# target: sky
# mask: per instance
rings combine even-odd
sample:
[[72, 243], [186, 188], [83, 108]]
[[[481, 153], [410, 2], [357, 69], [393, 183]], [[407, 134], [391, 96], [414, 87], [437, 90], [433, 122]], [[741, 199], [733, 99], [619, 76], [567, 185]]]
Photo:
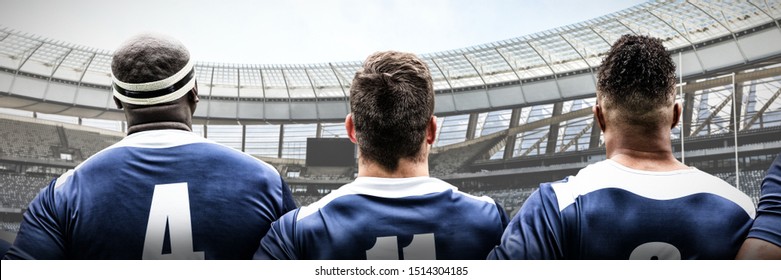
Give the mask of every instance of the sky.
[[243, 64], [303, 64], [348, 61], [360, 61], [375, 51], [394, 50], [423, 54], [463, 48], [513, 38], [580, 22], [631, 7], [643, 2], [638, 0], [601, 0], [597, 1], [573, 0], [394, 0], [290, 0], [286, 1], [212, 0], [173, 1], [153, 0], [116, 1], [92, 0], [52, 1], [38, 0], [0, 0], [0, 28], [6, 28], [68, 43], [111, 51], [131, 36], [145, 32], [161, 33], [177, 38], [187, 46], [196, 61]]

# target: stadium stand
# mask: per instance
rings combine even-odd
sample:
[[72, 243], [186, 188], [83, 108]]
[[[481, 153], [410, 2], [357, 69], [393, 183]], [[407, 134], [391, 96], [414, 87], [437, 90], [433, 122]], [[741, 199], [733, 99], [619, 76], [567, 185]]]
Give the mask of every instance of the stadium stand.
[[[747, 171], [740, 171], [740, 185], [739, 189], [751, 197], [755, 205], [757, 205], [760, 195], [761, 188], [760, 187], [765, 175], [766, 170], [751, 170]], [[713, 175], [722, 179], [734, 186], [736, 185], [736, 177], [734, 172], [724, 172], [720, 173], [714, 173]]]
[[[521, 168], [516, 172], [506, 164], [497, 171], [475, 171], [472, 163], [487, 161], [479, 156], [503, 139], [493, 134], [460, 143], [435, 148], [430, 158], [432, 175], [450, 180], [463, 191], [476, 195], [487, 195], [500, 202], [510, 214], [515, 212], [536, 187], [523, 187], [514, 181], [473, 184], [456, 181], [460, 175], [476, 177], [475, 181], [486, 181], [481, 176], [492, 176], [502, 173], [536, 173], [538, 169], [549, 171], [559, 169], [564, 170], [575, 169], [587, 164], [578, 159], [584, 154], [604, 154], [603, 149], [557, 153], [553, 155], [539, 155], [526, 158], [535, 162], [537, 169]], [[120, 136], [80, 130], [76, 127], [67, 127], [0, 118], [0, 135], [3, 139], [0, 156], [52, 162], [64, 161], [54, 156], [52, 152], [70, 149], [76, 156], [71, 164], [71, 168], [98, 151], [120, 140]], [[335, 188], [354, 179], [354, 169], [338, 167], [305, 167], [302, 159], [261, 158], [274, 166], [290, 182], [304, 186], [311, 185], [313, 190], [318, 187]], [[47, 182], [58, 175], [42, 172], [6, 171], [0, 172], [2, 208], [24, 209], [29, 202]], [[687, 155], [708, 156], [721, 153], [731, 153], [732, 148], [724, 144], [725, 139], [729, 140], [729, 135], [719, 134], [693, 137], [687, 143]], [[740, 189], [750, 195], [756, 204], [759, 197], [759, 186], [764, 175], [764, 169], [768, 163], [761, 162], [751, 167], [757, 170], [741, 170]], [[775, 139], [768, 138], [769, 134], [777, 133], [778, 127], [743, 131], [740, 140], [744, 151], [751, 147], [762, 152], [766, 144], [776, 144]], [[294, 192], [294, 197], [300, 206], [307, 205], [321, 198], [324, 194], [317, 191]], [[722, 163], [710, 163], [706, 161], [696, 161], [691, 163], [707, 172], [732, 160], [727, 159]], [[734, 171], [714, 173], [734, 186], [735, 180]], [[563, 175], [556, 175], [542, 181], [560, 180]], [[563, 159], [576, 159], [571, 163], [556, 164]], [[765, 161], [770, 160], [769, 154]]]
[[477, 159], [481, 152], [501, 141], [500, 133], [490, 135], [480, 138], [475, 141], [461, 143], [453, 145], [438, 148], [433, 150], [430, 156], [430, 173], [434, 176], [438, 176], [465, 171], [466, 165]]
[[29, 202], [37, 195], [41, 188], [45, 187], [54, 177], [47, 177], [39, 175], [19, 174], [0, 172], [0, 182], [2, 182], [2, 188], [0, 188], [0, 208], [19, 209], [26, 209]]
[[28, 123], [0, 118], [0, 139], [2, 142], [2, 147], [0, 147], [0, 156], [7, 156], [11, 157], [48, 160], [55, 159], [54, 150], [62, 146], [56, 127], [48, 125], [33, 123]]
[[300, 176], [304, 178], [316, 180], [327, 180], [340, 181], [349, 180], [353, 178], [354, 172], [354, 167], [304, 167], [301, 172]]
[[65, 134], [67, 135], [68, 143], [68, 147], [77, 149], [82, 159], [86, 159], [103, 149], [121, 140], [123, 137], [108, 135], [103, 135], [95, 132], [83, 131], [72, 129], [65, 129]]
[[323, 197], [322, 195], [309, 195], [293, 194], [293, 198], [295, 199], [297, 204], [299, 207], [308, 205], [315, 202]]
[[535, 187], [524, 187], [520, 188], [505, 189], [482, 191], [471, 191], [470, 194], [477, 196], [489, 196], [503, 206], [510, 217], [514, 216], [528, 197], [538, 188]]
[[16, 233], [19, 231], [20, 223], [18, 222], [0, 222], [0, 230], [8, 232]]

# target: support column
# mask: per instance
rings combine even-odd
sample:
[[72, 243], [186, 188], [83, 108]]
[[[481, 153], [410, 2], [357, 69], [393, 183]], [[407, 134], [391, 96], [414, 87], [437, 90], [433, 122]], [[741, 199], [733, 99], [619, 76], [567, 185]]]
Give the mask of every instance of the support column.
[[682, 118], [683, 124], [683, 133], [685, 137], [691, 136], [691, 132], [692, 128], [691, 127], [693, 116], [694, 110], [693, 112], [694, 102], [694, 93], [686, 92], [684, 94], [684, 104], [682, 104], [683, 108], [683, 114]]
[[241, 125], [242, 129], [241, 142], [241, 150], [242, 152], [246, 152], [246, 132], [247, 128], [246, 125]]
[[[735, 92], [735, 100], [733, 100], [732, 105], [735, 109], [731, 111], [730, 125], [729, 123], [730, 132], [733, 132], [736, 127], [738, 131], [742, 130], [740, 126], [741, 122], [743, 93], [743, 83], [735, 83], [733, 85]], [[737, 121], [737, 127], [735, 124]]]
[[[549, 130], [549, 135], [545, 154], [552, 154], [556, 152], [560, 124], [559, 122], [551, 123]], [[561, 115], [563, 107], [563, 101], [554, 103], [553, 111], [551, 116], [552, 118]]]
[[280, 124], [279, 136], [278, 147], [278, 158], [282, 158], [283, 145], [284, 133], [284, 125], [282, 124]]
[[592, 116], [592, 121], [593, 123], [590, 136], [589, 149], [598, 148], [600, 145], [601, 128], [600, 127], [597, 120], [596, 116]]
[[[505, 146], [503, 155], [503, 159], [507, 160], [513, 157], [514, 148], [516, 143], [517, 134], [507, 134], [505, 141]], [[521, 113], [522, 108], [516, 108], [511, 111], [511, 116], [508, 131], [510, 131], [519, 125]]]
[[479, 115], [478, 113], [470, 113], [466, 133], [466, 140], [470, 140], [475, 138], [476, 127]]

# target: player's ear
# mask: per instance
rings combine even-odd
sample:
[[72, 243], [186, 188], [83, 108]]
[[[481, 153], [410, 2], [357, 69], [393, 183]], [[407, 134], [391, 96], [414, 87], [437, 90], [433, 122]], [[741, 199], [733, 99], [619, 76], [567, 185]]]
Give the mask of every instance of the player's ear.
[[436, 116], [432, 115], [427, 126], [426, 133], [426, 143], [430, 145], [433, 144], [436, 139], [437, 125], [437, 121]]
[[113, 99], [117, 107], [117, 109], [123, 109], [123, 107], [121, 101], [115, 97], [113, 97]]
[[194, 114], [196, 110], [199, 99], [198, 93], [197, 80], [196, 83], [194, 87], [187, 94], [187, 103], [190, 108], [190, 114]]
[[596, 121], [600, 129], [604, 132], [606, 128], [605, 119], [604, 114], [601, 107], [599, 105], [595, 105], [592, 107], [592, 111], [594, 115]]
[[673, 109], [673, 118], [672, 122], [671, 129], [675, 127], [678, 123], [682, 114], [682, 107], [680, 103], [679, 102], [675, 102]]
[[198, 88], [197, 79], [193, 88], [190, 92], [192, 100], [193, 98], [194, 103], [198, 103], [199, 101]]
[[356, 136], [355, 127], [353, 121], [352, 115], [351, 113], [346, 116], [345, 121], [345, 127], [348, 137], [351, 141], [353, 143], [357, 144], [357, 140]]

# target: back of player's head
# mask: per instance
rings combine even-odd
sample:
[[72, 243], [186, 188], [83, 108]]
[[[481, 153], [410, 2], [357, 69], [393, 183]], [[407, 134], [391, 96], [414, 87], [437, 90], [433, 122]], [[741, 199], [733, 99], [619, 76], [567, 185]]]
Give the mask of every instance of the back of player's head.
[[350, 104], [359, 147], [362, 157], [377, 163], [386, 170], [393, 171], [397, 170], [399, 158], [407, 158], [417, 161], [422, 159], [421, 147], [426, 138], [426, 129], [434, 110], [434, 97], [433, 82], [427, 65], [414, 54], [391, 51], [373, 53], [365, 61], [362, 68], [355, 75], [350, 90]]
[[156, 34], [142, 34], [130, 38], [115, 51], [111, 67], [113, 84], [114, 96], [122, 102], [137, 105], [153, 105], [177, 100], [195, 87], [195, 76], [193, 64], [190, 59], [190, 54], [182, 43], [172, 38]]
[[614, 113], [614, 119], [632, 126], [657, 127], [665, 123], [666, 113], [665, 108], [670, 108], [673, 104], [675, 96], [675, 66], [660, 39], [646, 36], [624, 35], [613, 44], [608, 54], [603, 60], [598, 73], [597, 92], [600, 106], [610, 113]]

